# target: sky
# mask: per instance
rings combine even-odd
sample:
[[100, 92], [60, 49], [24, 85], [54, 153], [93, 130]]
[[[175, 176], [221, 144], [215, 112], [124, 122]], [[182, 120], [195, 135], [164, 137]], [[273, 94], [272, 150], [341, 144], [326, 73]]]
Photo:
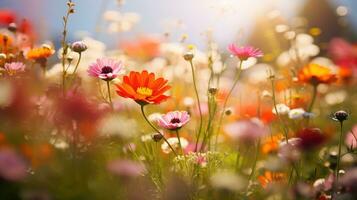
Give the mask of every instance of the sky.
[[[79, 32], [85, 32], [101, 40], [109, 42], [115, 37], [124, 38], [133, 37], [147, 33], [154, 33], [161, 34], [169, 29], [172, 30], [173, 24], [180, 22], [181, 26], [174, 26], [175, 37], [179, 38], [180, 34], [189, 34], [189, 42], [196, 43], [202, 43], [203, 37], [203, 33], [208, 30], [214, 30], [213, 35], [218, 42], [224, 44], [233, 39], [240, 31], [244, 35], [248, 35], [256, 17], [262, 14], [267, 9], [272, 8], [279, 9], [284, 17], [289, 18], [295, 15], [297, 11], [306, 0], [127, 0], [123, 7], [119, 8], [114, 0], [73, 0], [76, 4], [76, 13], [72, 16], [69, 23], [70, 37], [74, 39]], [[66, 11], [66, 0], [0, 0], [0, 7], [12, 9], [20, 13], [22, 17], [29, 17], [36, 25], [42, 38], [55, 39], [61, 33], [62, 25], [61, 19]], [[118, 10], [122, 12], [135, 12], [140, 14], [141, 18], [138, 24], [131, 32], [127, 33], [112, 35], [96, 33], [96, 24], [103, 25], [103, 21], [97, 19], [101, 16], [101, 11], [104, 6], [104, 10]], [[357, 0], [329, 0], [334, 5], [344, 5], [349, 7], [349, 17], [357, 28]]]

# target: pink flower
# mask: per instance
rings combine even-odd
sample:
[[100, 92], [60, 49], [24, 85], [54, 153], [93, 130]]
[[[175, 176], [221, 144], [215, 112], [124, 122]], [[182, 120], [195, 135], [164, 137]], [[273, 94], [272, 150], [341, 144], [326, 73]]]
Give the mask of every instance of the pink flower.
[[345, 140], [345, 144], [346, 144], [348, 148], [354, 149], [357, 148], [357, 125], [353, 127], [352, 131], [347, 134]]
[[4, 149], [0, 151], [0, 177], [10, 181], [19, 181], [23, 179], [27, 176], [27, 166], [25, 162], [17, 153], [12, 150], [8, 149]]
[[120, 62], [116, 62], [115, 60], [107, 58], [101, 58], [103, 59], [98, 59], [97, 58], [96, 63], [92, 63], [87, 71], [90, 76], [99, 78], [105, 81], [110, 81], [114, 79], [120, 74], [122, 73], [123, 69], [122, 63]]
[[252, 143], [258, 139], [262, 137], [268, 133], [268, 130], [260, 120], [256, 118], [253, 118], [249, 120], [243, 120], [233, 123], [229, 124], [225, 126], [225, 131], [229, 137], [230, 136], [233, 140], [239, 141], [245, 143]]
[[173, 112], [168, 112], [168, 113], [163, 115], [158, 118], [157, 122], [160, 127], [165, 128], [171, 130], [177, 130], [179, 129], [187, 123], [190, 119], [190, 115], [185, 111], [171, 111]]
[[228, 46], [228, 50], [235, 56], [236, 56], [242, 61], [246, 60], [251, 57], [255, 57], [255, 58], [264, 56], [261, 50], [253, 47], [252, 46], [238, 47], [234, 44], [233, 43]]
[[4, 66], [4, 67], [6, 71], [10, 76], [15, 75], [20, 72], [24, 72], [25, 71], [25, 67], [27, 67], [21, 62], [12, 62], [10, 63], [6, 63]]
[[127, 160], [114, 160], [110, 162], [109, 162], [107, 166], [108, 171], [115, 175], [122, 177], [136, 177], [144, 174], [146, 170], [144, 165], [135, 161]]

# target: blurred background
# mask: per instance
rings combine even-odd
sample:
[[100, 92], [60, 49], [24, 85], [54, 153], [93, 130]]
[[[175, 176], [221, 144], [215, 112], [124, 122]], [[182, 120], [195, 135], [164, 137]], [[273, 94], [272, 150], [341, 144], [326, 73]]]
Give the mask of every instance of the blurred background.
[[[318, 28], [324, 37], [338, 36], [345, 33], [344, 38], [353, 38], [350, 33], [357, 30], [357, 1], [353, 0], [178, 0], [75, 0], [77, 13], [71, 17], [69, 27], [71, 39], [77, 39], [85, 35], [91, 36], [108, 43], [114, 48], [122, 40], [146, 34], [154, 34], [158, 35], [169, 34], [172, 41], [179, 40], [181, 34], [189, 35], [188, 43], [203, 44], [207, 31], [222, 46], [235, 39], [243, 43], [250, 39], [254, 41], [254, 34], [263, 34], [263, 28], [258, 24], [263, 24], [265, 30], [269, 24], [264, 22], [270, 18], [279, 16], [279, 23], [297, 24], [301, 22], [297, 17], [302, 16], [309, 18], [307, 28]], [[33, 23], [41, 39], [51, 40], [58, 44], [62, 28], [61, 19], [66, 11], [66, 0], [0, 0], [0, 9], [10, 9], [16, 11], [18, 18], [27, 18]], [[340, 25], [351, 28], [343, 28], [344, 33], [341, 33], [342, 29]], [[113, 21], [120, 24], [109, 24]]]

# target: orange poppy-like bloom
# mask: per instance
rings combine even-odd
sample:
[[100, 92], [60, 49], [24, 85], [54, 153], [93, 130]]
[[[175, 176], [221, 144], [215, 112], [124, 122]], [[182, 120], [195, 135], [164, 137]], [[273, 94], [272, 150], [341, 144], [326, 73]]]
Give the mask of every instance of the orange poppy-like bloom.
[[340, 67], [338, 70], [338, 80], [339, 78], [338, 82], [341, 83], [346, 83], [350, 82], [353, 77], [353, 70], [351, 68], [347, 67]]
[[125, 98], [130, 98], [137, 102], [137, 103], [141, 105], [152, 104], [158, 104], [165, 100], [169, 98], [169, 96], [164, 95], [165, 92], [171, 88], [171, 87], [167, 85], [168, 81], [162, 78], [155, 79], [155, 73], [149, 73], [145, 70], [140, 73], [132, 71], [130, 72], [129, 76], [124, 76], [122, 83], [117, 85], [117, 94]]
[[54, 54], [54, 50], [52, 48], [47, 45], [44, 45], [38, 48], [34, 48], [28, 51], [27, 56], [28, 59], [35, 60], [47, 59], [49, 57]]
[[307, 83], [314, 85], [317, 85], [321, 83], [327, 84], [335, 82], [337, 79], [336, 80], [336, 75], [331, 72], [331, 69], [327, 68], [329, 67], [322, 66], [318, 64], [309, 64], [301, 69], [298, 74], [298, 78], [300, 82]]
[[286, 176], [284, 173], [278, 172], [265, 171], [263, 175], [259, 176], [258, 179], [262, 187], [265, 188], [270, 184], [272, 183], [276, 183], [283, 182], [285, 180]]
[[277, 152], [277, 151], [279, 147], [279, 143], [283, 137], [281, 134], [280, 134], [270, 137], [270, 136], [266, 138], [262, 145], [261, 150], [261, 151], [263, 154], [267, 154]]

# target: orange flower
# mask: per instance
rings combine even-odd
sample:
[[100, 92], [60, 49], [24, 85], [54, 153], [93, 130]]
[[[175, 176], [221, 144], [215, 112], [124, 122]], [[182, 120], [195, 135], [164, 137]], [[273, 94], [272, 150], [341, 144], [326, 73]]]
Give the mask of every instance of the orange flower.
[[259, 176], [258, 179], [260, 183], [263, 188], [266, 188], [269, 184], [279, 182], [283, 182], [285, 178], [285, 174], [280, 172], [276, 172], [266, 171], [265, 170], [264, 175]]
[[161, 78], [155, 79], [155, 73], [149, 73], [145, 70], [140, 73], [131, 71], [129, 76], [123, 76], [123, 82], [117, 85], [117, 94], [125, 98], [130, 98], [137, 102], [137, 103], [141, 105], [152, 104], [158, 104], [170, 97], [162, 94], [171, 88], [171, 87], [167, 85], [167, 80]]
[[340, 67], [338, 71], [339, 83], [346, 83], [350, 82], [353, 77], [353, 70], [351, 68], [345, 67]]
[[279, 143], [283, 137], [281, 134], [279, 134], [271, 137], [269, 136], [263, 143], [261, 149], [262, 153], [265, 154], [272, 153], [277, 151], [279, 146]]
[[43, 45], [42, 47], [36, 48], [31, 49], [27, 54], [27, 58], [33, 60], [38, 61], [36, 60], [46, 59], [51, 56], [54, 52], [54, 50], [50, 47], [47, 45]]
[[316, 64], [309, 64], [301, 69], [298, 74], [298, 78], [300, 82], [307, 83], [314, 85], [319, 85], [317, 84], [323, 83], [328, 84], [336, 81], [337, 80], [335, 74], [334, 75], [328, 67], [327, 67]]
[[148, 60], [154, 57], [159, 55], [160, 51], [160, 40], [154, 37], [142, 37], [135, 39], [135, 41], [128, 41], [124, 42], [120, 45], [124, 52], [130, 57], [136, 58], [142, 60]]
[[13, 41], [14, 40], [10, 37], [6, 35], [2, 34], [0, 34], [0, 47], [3, 52], [7, 53], [7, 51], [11, 48]]

